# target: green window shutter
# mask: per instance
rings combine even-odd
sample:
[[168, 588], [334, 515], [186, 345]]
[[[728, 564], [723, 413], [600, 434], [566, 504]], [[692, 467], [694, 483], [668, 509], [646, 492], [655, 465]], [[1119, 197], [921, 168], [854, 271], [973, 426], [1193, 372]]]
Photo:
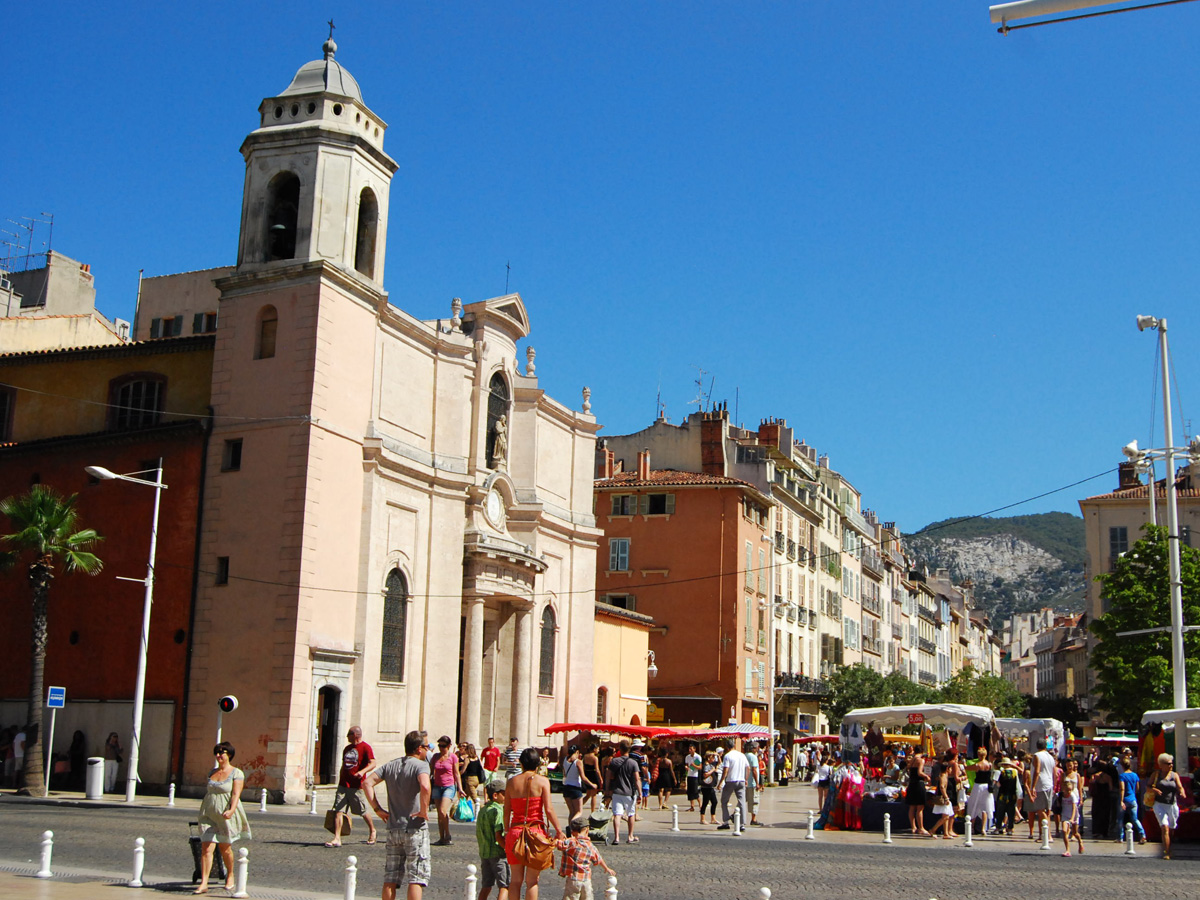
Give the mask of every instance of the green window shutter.
[[193, 334], [200, 334], [204, 332], [205, 317], [204, 313], [195, 313], [193, 317]]
[[171, 321], [171, 336], [178, 336], [182, 334], [182, 330], [183, 316], [175, 316]]
[[611, 515], [620, 515], [620, 495], [614, 494], [611, 498]]
[[157, 338], [161, 336], [162, 332], [162, 322], [161, 318], [154, 318], [151, 323], [150, 332], [150, 338]]
[[666, 513], [669, 515], [675, 512], [675, 494], [666, 494]]
[[649, 506], [650, 496], [647, 494], [642, 494], [637, 497], [639, 515], [647, 515], [649, 512]]

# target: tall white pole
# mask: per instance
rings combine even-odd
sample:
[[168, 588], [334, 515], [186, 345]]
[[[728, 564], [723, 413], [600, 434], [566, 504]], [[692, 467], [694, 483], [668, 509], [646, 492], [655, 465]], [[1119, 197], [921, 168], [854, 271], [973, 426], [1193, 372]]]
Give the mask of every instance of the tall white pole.
[[[1167, 504], [1168, 508], [1168, 540], [1170, 579], [1170, 602], [1172, 649], [1173, 696], [1174, 707], [1180, 709], [1188, 707], [1183, 637], [1181, 565], [1174, 455], [1169, 362], [1166, 319], [1158, 319], [1158, 327], [1162, 362]], [[1180, 754], [1184, 771], [1186, 768], [1186, 736], [1182, 741], [1184, 749]]]
[[134, 701], [132, 733], [129, 759], [127, 771], [126, 802], [133, 803], [136, 797], [142, 720], [143, 714], [149, 633], [153, 596], [156, 551], [160, 504], [163, 486], [161, 458], [155, 473], [154, 490], [154, 501], [148, 566], [145, 580], [144, 602]]
[[[768, 682], [767, 686], [768, 694], [767, 728], [768, 736], [766, 743], [767, 751], [767, 783], [775, 782], [774, 743], [775, 719], [775, 683], [776, 679], [775, 652], [776, 637], [775, 632], [775, 600], [776, 578], [775, 543], [772, 539], [769, 554], [771, 565], [768, 572]], [[780, 512], [777, 507], [777, 526], [781, 526], [779, 519]], [[762, 790], [760, 785], [757, 789]]]

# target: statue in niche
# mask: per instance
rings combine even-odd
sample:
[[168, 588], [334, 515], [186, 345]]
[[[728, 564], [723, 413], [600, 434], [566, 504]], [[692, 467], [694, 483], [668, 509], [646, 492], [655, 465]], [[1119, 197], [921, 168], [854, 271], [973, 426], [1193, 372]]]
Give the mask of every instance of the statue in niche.
[[506, 415], [501, 415], [494, 426], [494, 440], [492, 458], [492, 465], [493, 469], [505, 468], [507, 460], [507, 432]]

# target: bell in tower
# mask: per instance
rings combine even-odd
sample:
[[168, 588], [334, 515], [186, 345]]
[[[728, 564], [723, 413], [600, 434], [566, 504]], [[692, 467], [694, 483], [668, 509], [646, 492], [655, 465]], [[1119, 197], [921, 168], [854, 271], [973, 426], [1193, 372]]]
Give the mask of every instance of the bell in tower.
[[365, 105], [357, 81], [335, 58], [337, 47], [332, 37], [323, 44], [323, 58], [304, 64], [281, 94], [264, 100], [259, 108], [261, 125], [246, 138], [240, 150], [247, 161], [237, 270], [244, 273], [323, 259], [372, 283], [377, 289], [382, 285], [389, 186], [398, 165], [382, 150], [387, 125]]

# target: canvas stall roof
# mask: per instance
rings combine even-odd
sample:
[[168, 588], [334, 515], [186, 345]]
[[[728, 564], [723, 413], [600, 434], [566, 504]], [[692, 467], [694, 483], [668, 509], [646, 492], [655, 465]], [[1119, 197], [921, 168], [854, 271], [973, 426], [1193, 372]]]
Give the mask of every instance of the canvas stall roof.
[[960, 730], [968, 724], [974, 724], [980, 727], [991, 725], [996, 721], [992, 710], [986, 707], [962, 704], [919, 704], [915, 705], [854, 709], [843, 717], [843, 723], [862, 724], [874, 723], [879, 726], [902, 726], [910, 724], [909, 715], [921, 714], [926, 724], [940, 724], [952, 729]]

